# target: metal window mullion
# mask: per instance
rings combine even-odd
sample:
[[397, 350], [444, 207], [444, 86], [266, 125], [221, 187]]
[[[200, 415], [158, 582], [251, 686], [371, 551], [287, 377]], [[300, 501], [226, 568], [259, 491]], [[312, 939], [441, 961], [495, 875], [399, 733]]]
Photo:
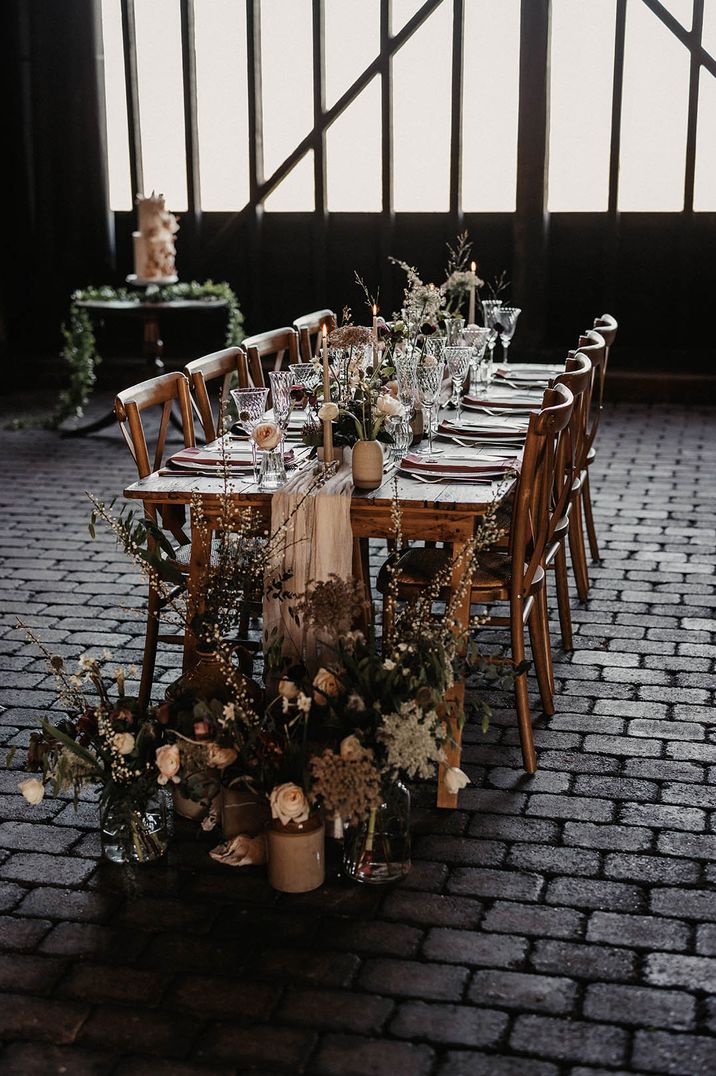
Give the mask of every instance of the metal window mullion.
[[390, 47], [391, 7], [391, 0], [381, 0], [380, 11], [380, 63], [381, 85], [381, 171], [382, 213], [389, 218], [393, 212], [393, 137], [392, 118], [393, 114], [392, 99], [392, 59]]
[[247, 79], [248, 103], [249, 165], [250, 200], [254, 206], [258, 201], [259, 190], [264, 180], [263, 127], [262, 85], [261, 72], [261, 45], [260, 0], [247, 0], [246, 8], [247, 22]]
[[461, 196], [462, 174], [462, 95], [464, 52], [464, 0], [453, 0], [452, 76], [451, 97], [451, 138], [449, 200], [450, 214], [460, 227], [462, 219]]
[[690, 58], [690, 70], [685, 173], [684, 196], [684, 211], [692, 214], [694, 191], [699, 91], [701, 66], [698, 53], [701, 48], [704, 14], [704, 0], [694, 0], [693, 7], [692, 34], [692, 44]]
[[144, 182], [140, 118], [139, 90], [138, 86], [135, 13], [134, 0], [122, 0], [121, 5], [126, 99], [130, 166], [130, 171], [135, 193], [144, 193]]
[[698, 62], [716, 77], [716, 59], [700, 44], [692, 46], [693, 38], [692, 31], [687, 30], [663, 5], [659, 0], [641, 0], [675, 37], [687, 48], [692, 48], [696, 51]]
[[323, 119], [325, 108], [325, 23], [324, 0], [313, 0], [312, 9], [313, 71], [314, 172], [315, 211], [323, 216], [326, 212], [326, 137]]
[[180, 0], [183, 85], [186, 170], [187, 174], [188, 209], [198, 222], [201, 212], [200, 177], [198, 145], [198, 131], [196, 79], [195, 25], [194, 0]]

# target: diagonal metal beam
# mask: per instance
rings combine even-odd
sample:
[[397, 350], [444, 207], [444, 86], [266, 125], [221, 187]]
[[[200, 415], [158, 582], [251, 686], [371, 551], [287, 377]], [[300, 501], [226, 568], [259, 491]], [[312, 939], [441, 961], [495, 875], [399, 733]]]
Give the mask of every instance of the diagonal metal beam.
[[[689, 98], [688, 105], [684, 206], [685, 212], [689, 213], [693, 211], [697, 132], [697, 125], [699, 101], [700, 68], [695, 49], [692, 49], [690, 59]], [[692, 32], [695, 45], [701, 45], [704, 15], [704, 0], [693, 0], [693, 13]]]
[[641, 0], [677, 38], [683, 44], [692, 51], [697, 62], [716, 77], [716, 59], [704, 49], [700, 41], [696, 39], [693, 31], [686, 30], [678, 21], [664, 6], [659, 0]]
[[298, 162], [315, 144], [315, 138], [324, 131], [340, 116], [377, 74], [384, 68], [386, 61], [396, 53], [413, 35], [433, 12], [446, 0], [425, 0], [425, 2], [400, 31], [389, 39], [387, 51], [379, 54], [335, 103], [331, 108], [324, 112], [321, 119], [276, 169], [270, 177], [258, 185], [256, 200], [263, 201], [289, 173]]

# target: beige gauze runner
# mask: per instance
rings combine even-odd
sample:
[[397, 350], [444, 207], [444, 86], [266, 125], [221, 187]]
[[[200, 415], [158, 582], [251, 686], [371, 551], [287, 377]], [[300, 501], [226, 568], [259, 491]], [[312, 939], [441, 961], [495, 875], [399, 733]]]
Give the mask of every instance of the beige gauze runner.
[[[271, 507], [271, 533], [275, 534], [289, 520], [285, 540], [279, 541], [276, 554], [266, 566], [266, 583], [289, 571], [292, 577], [285, 583], [285, 589], [296, 594], [296, 600], [304, 595], [309, 584], [326, 580], [333, 574], [345, 579], [352, 574], [352, 555], [353, 541], [350, 514], [353, 486], [351, 466], [344, 464], [318, 489], [306, 496], [306, 491], [315, 479], [311, 470], [302, 471], [291, 477], [285, 485], [273, 495]], [[304, 661], [310, 671], [316, 671], [316, 639], [313, 630], [305, 630], [291, 615], [289, 609], [296, 601], [280, 601], [264, 593], [263, 605], [264, 639], [270, 645], [277, 632], [282, 638], [281, 653], [291, 661]]]

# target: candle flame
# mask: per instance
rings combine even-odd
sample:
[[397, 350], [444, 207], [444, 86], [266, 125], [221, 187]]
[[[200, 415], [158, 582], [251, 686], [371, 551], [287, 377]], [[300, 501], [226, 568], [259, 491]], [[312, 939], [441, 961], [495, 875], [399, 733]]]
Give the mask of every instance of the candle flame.
[[327, 336], [327, 325], [324, 323], [322, 327], [322, 333], [324, 340]]
[[373, 304], [372, 310], [374, 318], [377, 315], [378, 309], [376, 304]]
[[472, 273], [476, 273], [477, 266], [475, 261], [472, 261], [470, 267]]

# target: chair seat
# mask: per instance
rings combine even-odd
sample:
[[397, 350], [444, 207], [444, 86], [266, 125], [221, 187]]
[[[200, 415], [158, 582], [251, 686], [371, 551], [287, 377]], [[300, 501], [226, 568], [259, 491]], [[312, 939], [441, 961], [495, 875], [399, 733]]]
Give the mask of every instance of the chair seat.
[[[473, 601], [478, 602], [505, 600], [509, 597], [511, 577], [511, 560], [507, 554], [499, 550], [490, 550], [479, 553], [479, 566], [473, 575], [472, 586]], [[430, 584], [440, 570], [444, 569], [449, 562], [450, 552], [445, 548], [418, 548], [407, 550], [397, 561], [399, 576], [399, 592], [405, 593], [411, 590], [421, 589]], [[389, 562], [385, 562], [379, 572], [376, 585], [379, 593], [383, 595], [387, 593], [390, 575], [388, 569]], [[544, 572], [538, 567], [530, 590], [531, 594], [543, 584]], [[449, 589], [444, 587], [439, 598], [444, 601], [449, 596]]]

